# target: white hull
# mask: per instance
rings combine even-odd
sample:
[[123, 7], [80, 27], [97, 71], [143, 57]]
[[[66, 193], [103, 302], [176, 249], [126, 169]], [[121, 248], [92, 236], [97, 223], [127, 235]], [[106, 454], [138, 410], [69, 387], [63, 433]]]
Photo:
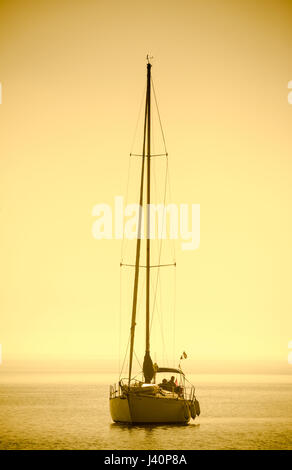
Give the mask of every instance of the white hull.
[[124, 423], [169, 423], [186, 424], [190, 421], [191, 415], [188, 403], [187, 401], [181, 398], [168, 398], [156, 396], [142, 396], [132, 393], [125, 397], [117, 396], [119, 397], [110, 398], [110, 410], [113, 421]]

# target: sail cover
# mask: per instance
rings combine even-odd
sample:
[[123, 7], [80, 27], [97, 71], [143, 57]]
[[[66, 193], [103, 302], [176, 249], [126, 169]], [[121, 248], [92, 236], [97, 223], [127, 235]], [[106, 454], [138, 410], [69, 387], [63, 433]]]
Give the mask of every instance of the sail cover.
[[149, 351], [146, 351], [145, 353], [143, 365], [143, 372], [145, 380], [145, 383], [150, 383], [152, 379], [154, 376], [154, 369], [152, 359], [151, 359]]

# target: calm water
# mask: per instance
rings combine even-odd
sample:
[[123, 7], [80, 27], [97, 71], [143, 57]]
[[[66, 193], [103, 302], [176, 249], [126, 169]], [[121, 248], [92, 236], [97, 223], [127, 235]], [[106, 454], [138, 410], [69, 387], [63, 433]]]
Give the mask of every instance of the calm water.
[[6, 374], [1, 374], [0, 381], [0, 449], [176, 449], [292, 449], [292, 376], [197, 376], [192, 378], [197, 388], [197, 396], [200, 402], [202, 412], [200, 417], [187, 426], [127, 426], [112, 423], [108, 408], [108, 385], [111, 381], [110, 377], [87, 374], [56, 375], [44, 374], [29, 374], [21, 376]]

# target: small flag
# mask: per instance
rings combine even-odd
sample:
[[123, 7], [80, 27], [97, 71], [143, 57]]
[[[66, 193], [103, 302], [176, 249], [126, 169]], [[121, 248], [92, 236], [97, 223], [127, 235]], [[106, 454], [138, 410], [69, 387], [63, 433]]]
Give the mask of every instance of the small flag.
[[187, 357], [187, 355], [185, 351], [184, 351], [181, 356], [180, 359], [180, 360], [188, 358]]

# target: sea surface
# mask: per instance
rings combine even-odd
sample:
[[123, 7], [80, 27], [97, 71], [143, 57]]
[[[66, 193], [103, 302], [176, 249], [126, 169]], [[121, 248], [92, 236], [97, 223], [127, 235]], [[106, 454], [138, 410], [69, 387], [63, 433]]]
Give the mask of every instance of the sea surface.
[[201, 405], [201, 415], [186, 426], [165, 425], [127, 426], [113, 423], [109, 414], [108, 395], [112, 376], [89, 374], [66, 374], [30, 373], [22, 374], [0, 373], [0, 449], [106, 449], [110, 450], [125, 449], [141, 450], [198, 449], [292, 449], [292, 376], [206, 375], [195, 376], [191, 378], [196, 387], [196, 393]]

